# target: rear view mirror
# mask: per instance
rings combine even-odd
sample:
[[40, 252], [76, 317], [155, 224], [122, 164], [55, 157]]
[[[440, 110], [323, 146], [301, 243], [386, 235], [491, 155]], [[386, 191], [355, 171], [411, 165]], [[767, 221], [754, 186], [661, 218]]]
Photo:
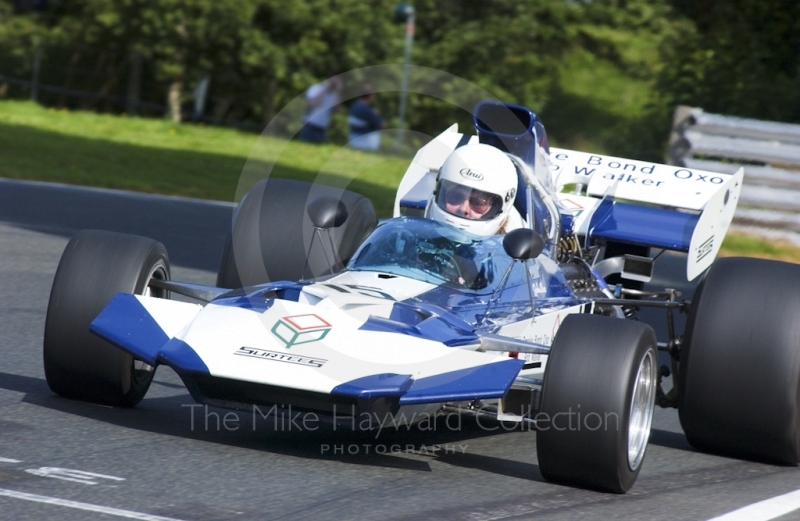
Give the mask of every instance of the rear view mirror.
[[307, 210], [309, 216], [314, 226], [321, 229], [328, 229], [341, 226], [346, 221], [348, 214], [346, 207], [342, 201], [332, 196], [321, 196], [312, 200], [308, 203]]
[[524, 260], [536, 258], [543, 251], [544, 245], [544, 240], [541, 235], [532, 230], [524, 228], [511, 231], [503, 238], [503, 247], [506, 253], [515, 260]]

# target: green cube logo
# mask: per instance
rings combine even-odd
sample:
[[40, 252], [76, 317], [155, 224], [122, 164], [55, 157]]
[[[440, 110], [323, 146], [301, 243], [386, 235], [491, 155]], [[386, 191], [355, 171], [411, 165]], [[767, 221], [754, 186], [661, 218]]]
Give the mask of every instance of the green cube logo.
[[276, 322], [270, 331], [289, 348], [295, 345], [303, 344], [322, 340], [332, 328], [330, 324], [320, 317], [314, 314], [307, 314], [283, 317]]

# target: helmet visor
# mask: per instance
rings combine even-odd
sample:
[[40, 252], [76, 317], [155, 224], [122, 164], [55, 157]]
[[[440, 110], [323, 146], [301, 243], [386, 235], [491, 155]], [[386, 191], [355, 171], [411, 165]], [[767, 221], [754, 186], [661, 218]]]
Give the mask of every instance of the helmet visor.
[[491, 220], [501, 212], [503, 200], [501, 196], [462, 185], [446, 180], [442, 180], [437, 195], [436, 204], [443, 210], [452, 215], [473, 220]]

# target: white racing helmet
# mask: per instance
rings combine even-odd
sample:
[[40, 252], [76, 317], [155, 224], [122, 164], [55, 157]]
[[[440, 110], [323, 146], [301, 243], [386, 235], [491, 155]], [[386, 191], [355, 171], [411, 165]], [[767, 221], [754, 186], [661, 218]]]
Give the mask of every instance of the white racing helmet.
[[484, 144], [472, 144], [459, 147], [449, 155], [441, 167], [428, 217], [434, 220], [446, 223], [472, 234], [485, 237], [497, 234], [506, 221], [513, 204], [518, 182], [516, 168], [506, 154], [492, 146]]

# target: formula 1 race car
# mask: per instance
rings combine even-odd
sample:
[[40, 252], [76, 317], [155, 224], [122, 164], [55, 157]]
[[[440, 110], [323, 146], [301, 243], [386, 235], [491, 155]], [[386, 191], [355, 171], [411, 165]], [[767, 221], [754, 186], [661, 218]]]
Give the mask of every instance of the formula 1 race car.
[[[446, 412], [513, 421], [536, 428], [538, 464], [546, 479], [615, 492], [628, 491], [642, 467], [655, 405], [677, 407], [688, 441], [698, 449], [785, 464], [798, 464], [798, 394], [800, 390], [800, 266], [739, 257], [714, 260], [734, 213], [744, 174], [727, 175], [551, 148], [540, 120], [525, 107], [485, 101], [473, 113], [477, 135], [460, 134], [455, 125], [419, 150], [398, 187], [393, 218], [377, 223], [370, 201], [349, 191], [279, 179], [259, 180], [236, 209], [215, 288], [171, 281], [167, 252], [161, 244], [147, 238], [101, 231], [82, 231], [68, 243], [55, 276], [47, 314], [44, 339], [44, 368], [50, 389], [65, 397], [130, 407], [142, 400], [160, 363], [174, 369], [197, 402], [247, 411], [254, 406], [290, 406], [336, 423], [382, 427]], [[493, 147], [510, 160], [517, 180], [497, 202], [518, 224], [504, 233], [481, 237], [430, 215], [438, 198], [479, 209], [495, 204], [474, 191], [460, 194], [442, 184], [444, 163], [461, 148], [476, 144]], [[669, 287], [654, 291], [645, 287], [665, 250], [685, 253], [687, 281], [703, 276], [690, 303]], [[653, 328], [636, 319], [637, 309], [663, 308], [669, 339], [658, 343]], [[463, 167], [457, 172], [471, 184], [494, 174]], [[683, 335], [674, 328], [674, 313], [689, 314]], [[671, 374], [676, 385], [665, 393], [661, 380]], [[658, 351], [668, 353], [671, 364], [658, 366]], [[171, 292], [201, 303], [169, 300]]]

